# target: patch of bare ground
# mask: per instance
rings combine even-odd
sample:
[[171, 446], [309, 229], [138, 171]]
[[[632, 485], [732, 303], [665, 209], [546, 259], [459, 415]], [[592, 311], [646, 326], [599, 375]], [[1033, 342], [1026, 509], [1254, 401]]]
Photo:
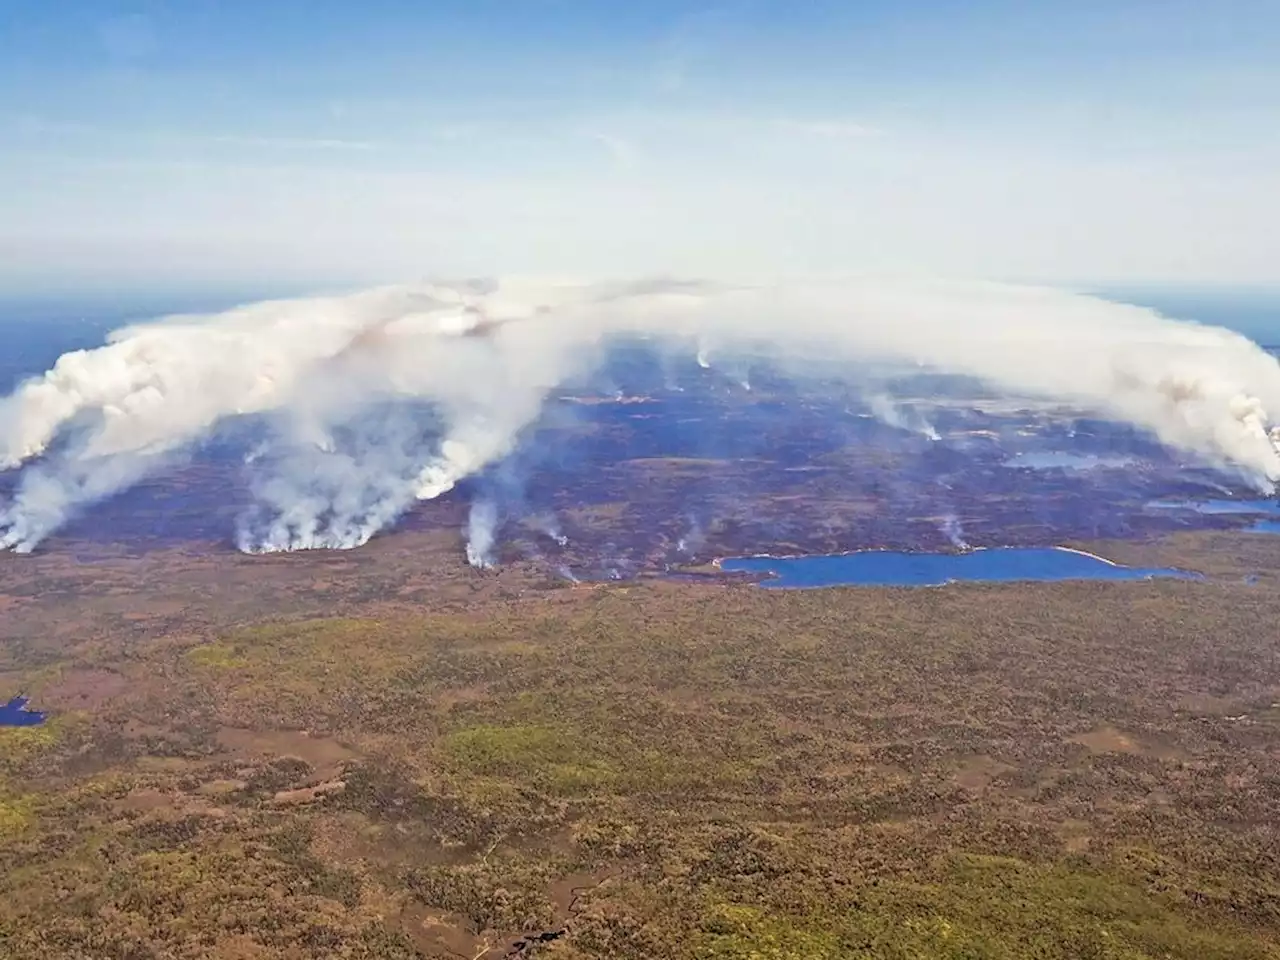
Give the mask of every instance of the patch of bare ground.
[[1010, 765], [998, 761], [989, 756], [980, 755], [966, 758], [958, 764], [954, 777], [956, 784], [967, 790], [977, 792], [984, 791], [998, 776], [1016, 769]]
[[1072, 854], [1082, 854], [1088, 851], [1092, 843], [1093, 837], [1093, 831], [1091, 825], [1085, 820], [1068, 819], [1058, 825], [1058, 831], [1062, 839], [1064, 850]]
[[141, 789], [131, 793], [120, 802], [120, 808], [127, 811], [144, 813], [173, 808], [175, 801], [174, 794], [155, 789]]
[[[180, 615], [185, 612], [186, 607], [184, 603], [178, 600], [162, 601], [151, 604], [144, 610], [127, 610], [122, 615], [127, 622], [141, 623]], [[126, 587], [118, 591], [119, 595], [132, 598], [133, 592]]]
[[413, 903], [405, 903], [396, 918], [396, 926], [406, 933], [426, 958], [463, 958], [467, 960], [495, 960], [506, 955], [506, 941], [496, 934], [480, 934], [472, 931], [465, 916], [429, 908]]
[[534, 956], [537, 946], [551, 943], [567, 934], [583, 898], [601, 890], [617, 874], [612, 869], [601, 869], [567, 874], [548, 884], [546, 894], [551, 908], [546, 927], [537, 929], [477, 929], [474, 919], [463, 914], [407, 903], [399, 911], [397, 922], [428, 957], [462, 957], [468, 960], [496, 960], [500, 958]]
[[219, 941], [212, 946], [211, 960], [258, 960], [269, 955], [269, 951], [246, 935], [233, 935]]
[[1104, 726], [1069, 738], [1070, 742], [1077, 743], [1096, 753], [1113, 753], [1140, 754], [1144, 752], [1144, 747], [1134, 737], [1108, 726]]
[[458, 846], [445, 846], [430, 831], [430, 825], [387, 821], [375, 819], [356, 811], [333, 812], [323, 805], [312, 822], [313, 834], [312, 845], [318, 855], [333, 863], [361, 863], [372, 869], [394, 873], [417, 866], [432, 865], [453, 865], [469, 862], [473, 853]]
[[228, 815], [227, 809], [214, 803], [210, 797], [199, 793], [189, 793], [176, 789], [162, 789], [145, 787], [133, 790], [117, 802], [116, 809], [124, 812], [146, 815], [147, 819], [158, 822], [192, 816], [222, 818]]
[[200, 784], [197, 792], [211, 798], [223, 798], [243, 791], [248, 785], [247, 781], [235, 779], [215, 779]]
[[585, 895], [598, 890], [610, 880], [618, 875], [617, 870], [608, 867], [590, 871], [572, 873], [558, 879], [551, 884], [549, 895], [556, 912], [557, 919], [564, 921], [568, 920]]
[[81, 710], [95, 710], [112, 699], [127, 692], [130, 686], [129, 680], [122, 674], [113, 670], [88, 668], [84, 669], [70, 668], [60, 672], [56, 680], [40, 690], [42, 707], [58, 711]]
[[1147, 757], [1165, 761], [1185, 759], [1187, 754], [1176, 746], [1157, 738], [1141, 736], [1120, 730], [1108, 725], [1102, 725], [1093, 729], [1068, 738], [1068, 742], [1079, 744], [1095, 754], [1125, 754]]
[[487, 684], [478, 684], [441, 691], [432, 696], [432, 703], [438, 710], [445, 712], [471, 704], [481, 703], [492, 697], [491, 687]]
[[330, 737], [315, 737], [304, 731], [259, 731], [235, 728], [221, 728], [217, 734], [217, 742], [222, 749], [237, 759], [251, 760], [295, 757], [315, 768], [316, 776], [327, 778], [339, 773], [345, 762], [356, 759], [360, 754]]
[[309, 804], [344, 791], [346, 787], [345, 781], [339, 780], [332, 780], [306, 787], [277, 791], [271, 801], [277, 805], [286, 806]]

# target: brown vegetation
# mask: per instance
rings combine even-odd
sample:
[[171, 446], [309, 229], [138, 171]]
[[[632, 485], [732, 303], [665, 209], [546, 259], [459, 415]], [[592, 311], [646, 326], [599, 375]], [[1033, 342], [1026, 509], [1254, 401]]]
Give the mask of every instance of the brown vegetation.
[[[45, 727], [0, 730], [0, 956], [55, 958], [690, 958], [1260, 958], [1280, 956], [1280, 751], [1280, 652], [1273, 639], [1280, 601], [1269, 587], [1222, 581], [779, 592], [738, 585], [648, 582], [593, 590], [558, 589], [524, 569], [474, 576], [425, 539], [404, 536], [348, 556], [241, 560], [180, 555], [71, 567], [48, 557], [0, 560], [4, 589], [28, 600], [7, 610], [0, 631], [0, 695], [24, 687], [58, 712]], [[1245, 566], [1280, 569], [1253, 541], [1236, 544]]]

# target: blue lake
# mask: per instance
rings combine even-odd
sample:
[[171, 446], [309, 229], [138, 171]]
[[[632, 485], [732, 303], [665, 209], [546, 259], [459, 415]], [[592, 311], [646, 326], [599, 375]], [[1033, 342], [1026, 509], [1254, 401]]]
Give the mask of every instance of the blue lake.
[[788, 558], [756, 557], [727, 558], [719, 564], [725, 572], [769, 573], [774, 577], [761, 585], [774, 588], [806, 588], [848, 585], [875, 586], [935, 586], [953, 582], [994, 582], [1088, 580], [1143, 580], [1159, 577], [1197, 579], [1196, 574], [1170, 569], [1124, 567], [1098, 557], [1063, 548], [994, 548], [956, 554], [944, 554], [868, 551], [837, 555], [820, 555]]
[[0, 704], [0, 726], [35, 726], [45, 721], [45, 714], [27, 710], [28, 699], [19, 695], [5, 704]]
[[1260, 518], [1246, 531], [1258, 533], [1280, 534], [1280, 500], [1220, 500], [1215, 499], [1199, 501], [1156, 501], [1149, 504], [1150, 508], [1165, 510], [1180, 510], [1204, 515], [1255, 516]]

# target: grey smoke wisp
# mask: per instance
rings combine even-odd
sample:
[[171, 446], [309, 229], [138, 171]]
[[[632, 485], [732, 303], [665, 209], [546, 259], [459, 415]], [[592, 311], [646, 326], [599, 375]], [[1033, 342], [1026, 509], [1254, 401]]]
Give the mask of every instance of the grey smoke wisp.
[[[1224, 329], [1167, 319], [1151, 311], [1053, 290], [978, 283], [898, 283], [845, 280], [719, 285], [704, 282], [566, 283], [508, 281], [377, 288], [349, 296], [261, 302], [216, 315], [177, 317], [116, 331], [101, 348], [70, 352], [0, 402], [0, 469], [20, 469], [14, 496], [0, 507], [0, 546], [28, 551], [76, 511], [136, 481], [234, 417], [269, 414], [274, 432], [252, 461], [254, 503], [239, 523], [238, 542], [247, 551], [355, 547], [393, 522], [417, 500], [431, 500], [510, 453], [522, 430], [538, 419], [547, 395], [597, 365], [611, 337], [643, 337], [712, 364], [717, 352], [758, 350], [790, 374], [884, 361], [974, 377], [1006, 392], [1051, 398], [1151, 431], [1164, 443], [1242, 472], [1261, 490], [1271, 492], [1280, 478], [1279, 434], [1271, 418], [1280, 415], [1280, 364], [1251, 341]], [[904, 412], [889, 405], [880, 414], [892, 420]]]
[[943, 517], [940, 524], [940, 530], [950, 543], [959, 550], [966, 551], [970, 549], [970, 544], [965, 540], [962, 526], [958, 518], [953, 512]]
[[921, 435], [935, 441], [939, 440], [940, 436], [932, 424], [919, 412], [908, 406], [896, 403], [893, 399], [883, 394], [874, 394], [867, 399], [868, 407], [873, 415], [886, 425]]
[[253, 504], [236, 519], [236, 544], [244, 553], [307, 549], [339, 549], [362, 545], [377, 531], [396, 521], [412, 501], [403, 493], [418, 480], [432, 453], [441, 454], [432, 446], [437, 424], [434, 412], [417, 405], [378, 403], [368, 405], [331, 393], [317, 395], [327, 405], [339, 396], [340, 402], [325, 410], [319, 402], [294, 408], [273, 419], [274, 436], [256, 450], [248, 468]]
[[479, 499], [472, 503], [469, 515], [466, 534], [466, 555], [468, 563], [473, 567], [479, 569], [486, 569], [494, 564], [494, 551], [499, 515], [495, 504], [489, 499]]
[[564, 532], [555, 516], [551, 514], [539, 514], [528, 519], [528, 523], [538, 532], [552, 540], [560, 547], [566, 547], [569, 542], [569, 538]]

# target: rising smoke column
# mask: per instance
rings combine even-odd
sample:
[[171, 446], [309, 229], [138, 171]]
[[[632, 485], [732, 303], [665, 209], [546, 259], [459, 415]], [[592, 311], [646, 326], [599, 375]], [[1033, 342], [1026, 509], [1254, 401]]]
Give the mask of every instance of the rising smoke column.
[[955, 548], [966, 552], [971, 549], [970, 545], [964, 538], [963, 529], [958, 517], [952, 512], [942, 518], [939, 527], [940, 531]]
[[892, 427], [924, 436], [933, 441], [940, 440], [940, 436], [935, 427], [919, 412], [910, 407], [896, 402], [886, 395], [877, 393], [867, 398], [868, 406], [873, 415], [881, 422]]
[[562, 548], [568, 546], [569, 538], [564, 532], [559, 522], [553, 514], [539, 514], [528, 518], [527, 522], [533, 529], [549, 538]]
[[[76, 511], [140, 479], [232, 417], [253, 415], [273, 417], [275, 437], [253, 464], [255, 505], [241, 520], [237, 541], [248, 551], [357, 546], [391, 523], [416, 500], [433, 499], [508, 454], [555, 388], [597, 365], [610, 337], [644, 337], [709, 361], [710, 344], [742, 355], [759, 354], [795, 377], [832, 374], [880, 360], [975, 377], [1007, 392], [1052, 398], [1150, 430], [1167, 444], [1241, 471], [1262, 491], [1272, 492], [1280, 475], [1279, 435], [1270, 420], [1280, 408], [1280, 364], [1246, 338], [1222, 329], [1170, 320], [1148, 310], [1051, 290], [986, 284], [894, 284], [844, 280], [731, 286], [667, 281], [602, 284], [556, 284], [522, 281], [381, 288], [343, 297], [263, 302], [212, 316], [176, 318], [119, 330], [99, 349], [67, 353], [45, 374], [27, 381], [0, 403], [0, 469], [21, 469], [12, 501], [0, 506], [0, 546], [28, 551]], [[428, 436], [418, 426], [425, 408], [434, 427]], [[362, 416], [380, 405], [384, 419]]]
[[434, 421], [428, 412], [399, 405], [382, 405], [378, 410], [360, 410], [350, 419], [291, 419], [281, 425], [275, 441], [249, 466], [253, 504], [236, 519], [236, 543], [240, 550], [251, 553], [306, 549], [347, 549], [365, 544], [374, 533], [396, 521], [413, 501], [412, 492], [427, 461], [431, 434], [422, 427]]
[[21, 484], [11, 504], [0, 504], [0, 550], [8, 549], [26, 554], [69, 519], [80, 505], [100, 500], [140, 481], [160, 464], [155, 457], [141, 456], [104, 456], [88, 462], [58, 455], [28, 468], [21, 478]]
[[479, 569], [486, 569], [494, 564], [494, 550], [499, 517], [496, 505], [490, 500], [481, 498], [472, 503], [467, 524], [465, 553], [470, 566]]

